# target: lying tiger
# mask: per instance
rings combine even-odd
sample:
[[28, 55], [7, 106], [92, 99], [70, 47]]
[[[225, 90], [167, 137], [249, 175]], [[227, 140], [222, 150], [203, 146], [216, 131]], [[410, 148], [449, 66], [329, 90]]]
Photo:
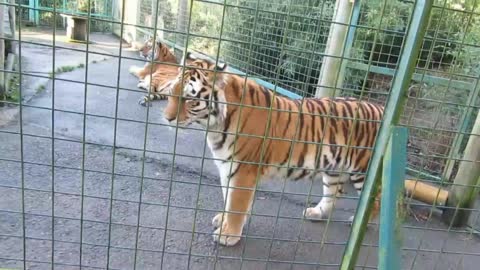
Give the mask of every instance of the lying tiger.
[[[166, 99], [166, 96], [161, 93], [166, 93], [169, 88], [169, 84], [178, 74], [178, 67], [170, 65], [168, 63], [178, 64], [176, 58], [166, 45], [158, 41], [154, 42], [153, 38], [148, 38], [139, 51], [140, 53], [140, 57], [144, 58], [149, 61], [144, 67], [131, 66], [129, 70], [130, 73], [139, 78], [139, 82], [137, 86], [148, 91], [150, 87], [150, 93], [141, 98], [138, 102], [144, 106], [150, 101], [157, 100]], [[152, 55], [153, 57], [153, 61], [163, 62], [167, 62], [167, 64], [154, 62], [152, 64]]]
[[[321, 174], [323, 181], [323, 197], [317, 205], [306, 209], [303, 215], [308, 219], [316, 219], [327, 218], [331, 213], [336, 195], [343, 192], [343, 185], [348, 182], [360, 193], [363, 187], [366, 171], [385, 108], [375, 104], [350, 98], [308, 98], [303, 101], [280, 96], [252, 81], [239, 76], [225, 73], [226, 64], [217, 65], [210, 61], [187, 54], [190, 63], [175, 81], [164, 112], [165, 119], [180, 126], [187, 126], [193, 123], [198, 123], [208, 129], [207, 140], [219, 171], [225, 206], [225, 213], [218, 213], [211, 222], [216, 229], [213, 240], [227, 246], [235, 245], [240, 239], [252, 205], [257, 179], [273, 178], [298, 180], [304, 178], [312, 179]], [[380, 205], [377, 200], [371, 219], [378, 214]], [[343, 177], [346, 172], [348, 178]]]

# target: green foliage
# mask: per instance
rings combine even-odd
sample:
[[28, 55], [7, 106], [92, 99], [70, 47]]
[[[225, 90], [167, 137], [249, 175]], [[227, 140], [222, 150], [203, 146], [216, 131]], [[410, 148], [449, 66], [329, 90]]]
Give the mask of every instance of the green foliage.
[[[223, 13], [223, 7], [220, 5], [215, 5], [199, 2], [193, 2], [190, 26], [190, 33], [216, 38], [220, 38], [221, 21]], [[205, 53], [205, 54], [214, 56], [217, 54], [218, 42], [216, 39], [199, 37], [189, 37], [189, 48]]]
[[[421, 52], [419, 58], [418, 66], [432, 68], [461, 64], [475, 54], [460, 44], [468, 39], [477, 40], [480, 33], [476, 16], [470, 16], [469, 12], [478, 12], [479, 5], [477, 1], [453, 0], [436, 0], [432, 12]], [[366, 46], [356, 46], [364, 53], [364, 59], [371, 59], [377, 65], [393, 67], [397, 62], [405, 33], [412, 10], [412, 2], [399, 0], [386, 2], [382, 0], [374, 0], [367, 3], [360, 19], [360, 23], [369, 29], [358, 29], [356, 35], [356, 40], [365, 42]]]
[[304, 1], [300, 0], [286, 1], [281, 0], [261, 1], [256, 15], [255, 4], [248, 0], [236, 0], [232, 4], [244, 7], [249, 6], [253, 9], [231, 8], [227, 10], [227, 20], [224, 26], [226, 38], [233, 41], [225, 43], [222, 53], [226, 61], [251, 73], [269, 78], [271, 82], [279, 79], [279, 85], [298, 92], [306, 91], [311, 93], [315, 86], [319, 73], [322, 58], [321, 54], [324, 50], [330, 24], [327, 19], [333, 16], [334, 1]]
[[[302, 1], [298, 0], [286, 1], [279, 0], [261, 1], [256, 15], [256, 1], [248, 0], [234, 0], [230, 4], [248, 8], [228, 8], [224, 28], [224, 37], [234, 42], [223, 42], [222, 56], [233, 65], [257, 75], [264, 76], [272, 81], [279, 79], [279, 85], [301, 92], [303, 90], [312, 93], [318, 77], [326, 42], [335, 1]], [[478, 13], [480, 2], [466, 0], [436, 0], [418, 63], [419, 67], [450, 69], [460, 73], [480, 74], [480, 49], [475, 46], [480, 40], [480, 24], [478, 16], [470, 15], [472, 11]], [[413, 7], [412, 1], [396, 0], [392, 1], [376, 0], [362, 1], [361, 15], [350, 57], [379, 66], [396, 67]], [[347, 70], [347, 84], [354, 88], [361, 88], [366, 72]]]
[[81, 63], [76, 66], [63, 66], [57, 67], [55, 71], [53, 72], [49, 72], [49, 77], [52, 78], [54, 74], [57, 75], [68, 72], [70, 72], [76, 69], [77, 68], [83, 68], [85, 64]]
[[9, 89], [0, 95], [0, 100], [5, 100], [13, 102], [19, 102], [20, 98], [20, 94], [19, 87], [20, 83], [19, 81], [19, 77], [17, 73], [12, 73], [14, 74], [11, 74], [9, 85]]

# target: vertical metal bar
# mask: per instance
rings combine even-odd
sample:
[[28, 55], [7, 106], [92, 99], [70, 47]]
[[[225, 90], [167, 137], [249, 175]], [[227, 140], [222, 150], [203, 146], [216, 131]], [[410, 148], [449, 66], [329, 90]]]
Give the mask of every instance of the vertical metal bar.
[[[175, 127], [175, 131], [172, 156], [171, 172], [170, 177], [166, 207], [165, 227], [164, 228], [162, 246], [162, 250], [160, 262], [160, 268], [163, 268], [164, 259], [166, 251], [168, 224], [170, 216], [169, 213], [171, 206], [172, 186], [173, 186], [175, 170], [175, 164], [177, 156], [176, 153], [177, 146], [178, 136], [179, 123], [177, 122]], [[188, 49], [188, 46], [190, 34], [190, 28], [191, 18], [193, 7], [193, 1], [191, 1], [189, 7], [187, 1], [188, 14], [190, 19], [188, 20], [186, 28], [185, 44], [184, 49], [185, 47], [185, 53]], [[186, 61], [180, 64], [182, 65], [182, 73], [185, 71]], [[180, 106], [178, 106], [177, 111], [177, 116], [180, 111]], [[204, 156], [201, 158], [203, 159], [206, 157]], [[182, 58], [185, 60], [185, 57]]]
[[28, 19], [30, 22], [34, 22], [35, 20], [34, 7], [35, 9], [35, 0], [29, 0]]
[[379, 260], [378, 264], [379, 270], [399, 270], [401, 264], [400, 260], [401, 254], [400, 244], [401, 240], [400, 236], [402, 219], [400, 209], [402, 198], [402, 192], [404, 184], [407, 155], [406, 151], [408, 134], [407, 128], [403, 127], [393, 127], [391, 135], [383, 160], [382, 187], [381, 209], [379, 241]]
[[[192, 230], [192, 234], [191, 243], [193, 243], [195, 234], [196, 222], [197, 216], [200, 200], [200, 190], [204, 173], [205, 158], [206, 150], [208, 146], [208, 141], [207, 143], [209, 132], [206, 128], [205, 135], [203, 140], [204, 145], [202, 153], [202, 157], [200, 171], [200, 175], [198, 187], [197, 192], [195, 210], [193, 219]], [[215, 65], [218, 65], [218, 61], [220, 56], [221, 40], [224, 30], [224, 24], [226, 11], [227, 9], [226, 4], [226, 0], [224, 0], [222, 4], [222, 13], [221, 26], [219, 35], [219, 39], [217, 47], [217, 51], [215, 59]], [[191, 244], [189, 248], [188, 254], [187, 265], [187, 269], [191, 268], [190, 264], [192, 253], [193, 244]], [[218, 259], [218, 248], [215, 253], [215, 259], [214, 270], [216, 267], [216, 263]], [[214, 85], [217, 78], [215, 72], [213, 80], [212, 85]], [[210, 118], [207, 119], [207, 126], [211, 125], [210, 124]], [[184, 56], [187, 51], [187, 46], [183, 52]], [[209, 102], [213, 102], [211, 96]], [[186, 62], [182, 63], [185, 67]], [[257, 8], [258, 6], [258, 0], [257, 1]], [[254, 25], [253, 32], [255, 28]], [[193, 9], [193, 2], [192, 7]], [[234, 146], [235, 149], [235, 143]]]
[[118, 60], [117, 79], [115, 99], [114, 129], [112, 151], [112, 162], [111, 179], [109, 205], [108, 237], [107, 255], [106, 262], [106, 269], [110, 268], [111, 243], [112, 233], [112, 226], [113, 206], [114, 184], [115, 180], [116, 148], [117, 130], [118, 122], [118, 105], [120, 86], [121, 67], [122, 53], [122, 47], [123, 43], [122, 40], [124, 31], [125, 11], [126, 7], [125, 6], [126, 0], [121, 0], [121, 7], [120, 30], [120, 42]]
[[39, 4], [39, 0], [34, 0], [34, 9], [35, 7], [34, 13], [34, 17], [35, 25], [39, 25], [39, 20], [40, 20], [39, 16], [39, 12], [38, 8], [40, 7]]
[[[140, 233], [141, 209], [142, 204], [145, 172], [145, 164], [147, 147], [148, 133], [149, 122], [150, 114], [150, 107], [147, 103], [146, 110], [145, 122], [144, 135], [144, 141], [142, 154], [142, 158], [141, 175], [140, 182], [138, 203], [137, 214], [137, 222], [135, 238], [134, 257], [133, 268], [137, 270], [138, 250]], [[157, 61], [154, 56], [155, 56], [155, 47], [153, 48], [150, 64], [150, 73], [152, 77], [155, 72], [153, 68]], [[154, 29], [153, 32], [153, 42], [152, 46], [156, 46], [157, 38], [157, 26], [158, 19], [153, 24]], [[160, 1], [152, 2], [153, 7], [155, 10], [151, 12], [154, 14], [153, 18], [157, 18], [159, 8], [158, 3]], [[152, 89], [152, 84], [150, 83], [148, 87], [147, 95], [150, 96]], [[164, 64], [163, 62], [159, 64]], [[159, 55], [161, 52], [158, 52]]]
[[56, 55], [55, 51], [56, 35], [56, 25], [55, 21], [56, 9], [56, 4], [54, 0], [53, 7], [53, 15], [54, 21], [53, 25], [52, 48], [52, 89], [51, 118], [51, 166], [51, 178], [52, 182], [51, 193], [51, 213], [52, 225], [51, 232], [52, 236], [51, 251], [51, 270], [55, 269], [54, 265], [55, 251], [55, 69]]
[[375, 195], [375, 190], [381, 166], [381, 159], [389, 139], [391, 126], [398, 123], [406, 98], [404, 94], [407, 90], [413, 73], [415, 68], [417, 58], [422, 44], [430, 13], [433, 4], [433, 0], [419, 0], [415, 2], [414, 10], [412, 14], [398, 68], [393, 81], [391, 93], [388, 99], [384, 119], [375, 144], [375, 150], [371, 159], [364, 187], [361, 195], [347, 246], [345, 250], [341, 265], [341, 270], [353, 269], [355, 265], [363, 238]]
[[[18, 20], [18, 65], [19, 87], [19, 125], [20, 147], [21, 185], [21, 202], [22, 224], [22, 243], [23, 269], [27, 269], [26, 260], [26, 251], [27, 247], [26, 242], [26, 237], [25, 204], [25, 174], [24, 153], [23, 130], [23, 126], [22, 91], [23, 87], [22, 86], [23, 82], [22, 77], [22, 29], [21, 16], [17, 16]], [[17, 3], [19, 10], [19, 14], [22, 14], [22, 9], [21, 5]], [[16, 31], [13, 28], [12, 31]]]
[[101, 15], [106, 17], [110, 18], [109, 14], [107, 12], [109, 1], [110, 0], [104, 0], [103, 5], [104, 3], [103, 8]]
[[[83, 239], [83, 232], [84, 204], [85, 182], [85, 170], [86, 148], [86, 131], [87, 109], [88, 87], [89, 56], [90, 33], [91, 19], [91, 1], [88, 1], [87, 8], [87, 23], [86, 27], [87, 33], [86, 32], [85, 63], [85, 71], [84, 82], [85, 82], [83, 99], [84, 97], [83, 120], [82, 143], [82, 151], [81, 174], [81, 189], [80, 222], [80, 248], [79, 265], [81, 269], [82, 267]], [[56, 25], [55, 17], [54, 19], [54, 25]]]

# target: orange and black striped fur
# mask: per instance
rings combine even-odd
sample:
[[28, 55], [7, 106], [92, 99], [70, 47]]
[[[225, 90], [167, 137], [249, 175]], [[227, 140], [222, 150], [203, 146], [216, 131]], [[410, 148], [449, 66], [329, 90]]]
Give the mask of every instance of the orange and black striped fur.
[[139, 104], [146, 105], [150, 101], [157, 99], [166, 99], [166, 97], [163, 93], [168, 89], [169, 82], [173, 80], [178, 74], [178, 67], [167, 64], [169, 63], [178, 64], [176, 58], [166, 45], [158, 41], [154, 42], [152, 38], [146, 40], [142, 47], [139, 49], [140, 57], [144, 58], [148, 61], [143, 68], [135, 66], [130, 67], [129, 71], [140, 80], [137, 86], [150, 92], [139, 100]]
[[[350, 183], [360, 192], [362, 188], [366, 170], [383, 114], [383, 107], [363, 101], [347, 98], [329, 98], [294, 100], [279, 96], [254, 82], [238, 76], [225, 73], [225, 65], [217, 65], [207, 60], [187, 56], [192, 61], [178, 77], [172, 89], [164, 115], [167, 120], [184, 126], [194, 123], [199, 123], [208, 129], [208, 143], [220, 173], [221, 183], [225, 204], [225, 214], [220, 213], [214, 217], [213, 224], [216, 228], [214, 240], [228, 246], [236, 244], [239, 240], [251, 206], [257, 179], [274, 178], [280, 179], [285, 178], [296, 180], [304, 178], [312, 179], [321, 175], [323, 180], [324, 196], [317, 206], [308, 208], [303, 212], [307, 219], [327, 218], [333, 207], [335, 195], [342, 192], [343, 184]], [[379, 206], [377, 203], [373, 216], [377, 214]]]

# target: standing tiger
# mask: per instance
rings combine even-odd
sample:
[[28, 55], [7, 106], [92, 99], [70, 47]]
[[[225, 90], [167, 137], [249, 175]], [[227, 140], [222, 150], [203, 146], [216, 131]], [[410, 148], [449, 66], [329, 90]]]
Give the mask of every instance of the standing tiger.
[[[166, 96], [160, 93], [165, 93], [166, 89], [168, 89], [169, 84], [178, 74], [178, 67], [167, 64], [169, 63], [178, 64], [176, 58], [166, 45], [161, 43], [160, 41], [154, 41], [153, 38], [148, 38], [140, 49], [139, 48], [140, 57], [144, 58], [149, 61], [145, 65], [144, 67], [131, 66], [128, 71], [140, 79], [137, 86], [148, 91], [150, 86], [150, 94], [146, 95], [139, 100], [139, 104], [146, 105], [148, 101], [151, 101], [157, 99], [166, 99]], [[153, 57], [153, 62], [151, 62]]]
[[[216, 229], [213, 240], [227, 246], [235, 245], [239, 241], [252, 204], [257, 179], [274, 178], [284, 178], [296, 180], [304, 178], [314, 179], [319, 173], [323, 180], [323, 197], [316, 207], [307, 208], [304, 212], [305, 217], [309, 219], [327, 218], [333, 207], [335, 196], [343, 191], [343, 185], [349, 181], [359, 193], [362, 189], [369, 160], [384, 111], [383, 107], [370, 103], [350, 98], [308, 98], [301, 101], [275, 95], [269, 90], [252, 81], [236, 75], [226, 74], [226, 64], [216, 65], [210, 61], [187, 54], [186, 59], [192, 61], [175, 80], [163, 116], [170, 122], [184, 127], [197, 122], [208, 130], [207, 140], [219, 170], [226, 214], [220, 213], [213, 218], [212, 224]], [[378, 214], [379, 206], [377, 201], [372, 219]], [[350, 175], [345, 180], [344, 174]]]

